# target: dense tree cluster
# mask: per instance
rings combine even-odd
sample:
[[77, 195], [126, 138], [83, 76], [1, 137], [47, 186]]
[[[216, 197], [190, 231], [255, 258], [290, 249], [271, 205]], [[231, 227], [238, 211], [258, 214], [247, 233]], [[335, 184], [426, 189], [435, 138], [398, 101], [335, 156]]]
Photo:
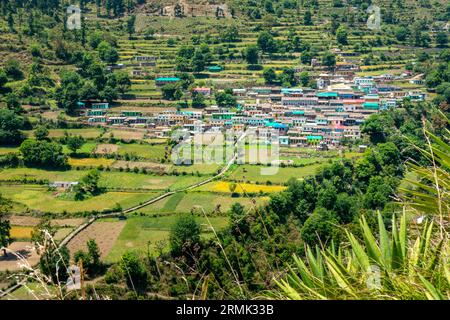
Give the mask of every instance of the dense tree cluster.
[[28, 139], [24, 141], [21, 145], [19, 149], [23, 159], [24, 164], [30, 167], [57, 168], [63, 168], [67, 166], [67, 156], [63, 152], [62, 146], [56, 142], [40, 141]]
[[[106, 70], [105, 65], [98, 61], [90, 53], [84, 53], [77, 63], [78, 71], [64, 71], [61, 75], [61, 84], [56, 90], [56, 98], [60, 107], [66, 110], [69, 114], [73, 114], [77, 108], [80, 101], [97, 100], [102, 100], [110, 103], [117, 99], [119, 94], [127, 91], [131, 85], [128, 75], [124, 73], [114, 73]], [[102, 42], [98, 46], [99, 50], [109, 50], [110, 45], [106, 42]]]
[[450, 50], [442, 50], [433, 68], [427, 68], [426, 83], [427, 87], [431, 89], [436, 91], [439, 96], [435, 100], [436, 103], [443, 103], [450, 104]]

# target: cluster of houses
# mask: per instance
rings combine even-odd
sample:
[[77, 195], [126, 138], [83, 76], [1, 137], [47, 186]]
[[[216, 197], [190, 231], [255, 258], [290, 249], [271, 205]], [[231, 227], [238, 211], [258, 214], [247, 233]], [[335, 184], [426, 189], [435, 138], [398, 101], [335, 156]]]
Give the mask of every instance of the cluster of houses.
[[[250, 128], [256, 128], [263, 132], [276, 132], [279, 137], [281, 145], [292, 146], [319, 145], [333, 146], [341, 144], [345, 140], [355, 140], [361, 137], [360, 127], [369, 116], [382, 110], [395, 107], [406, 98], [416, 102], [426, 100], [426, 95], [423, 91], [405, 89], [393, 85], [398, 78], [388, 74], [374, 77], [348, 76], [358, 68], [350, 63], [339, 65], [340, 73], [322, 74], [317, 77], [317, 89], [305, 88], [284, 88], [275, 86], [265, 87], [237, 88], [233, 89], [233, 95], [237, 98], [238, 106], [231, 109], [212, 106], [203, 109], [185, 110], [181, 109], [145, 114], [139, 111], [110, 111], [108, 103], [94, 103], [83, 112], [88, 124], [136, 127], [145, 128], [149, 136], [166, 137], [175, 125], [190, 132], [220, 131], [226, 129], [244, 130]], [[155, 79], [158, 86], [179, 81], [178, 77]], [[212, 96], [212, 88], [200, 87], [191, 90], [206, 96]], [[411, 77], [411, 81], [418, 85], [421, 80], [420, 76]], [[404, 80], [412, 75], [406, 74], [400, 76]]]

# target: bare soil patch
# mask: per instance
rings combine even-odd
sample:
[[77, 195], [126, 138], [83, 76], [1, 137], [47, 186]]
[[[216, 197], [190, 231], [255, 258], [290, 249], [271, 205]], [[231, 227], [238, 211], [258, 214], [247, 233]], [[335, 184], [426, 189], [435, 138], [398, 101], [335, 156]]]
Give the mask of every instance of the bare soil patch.
[[99, 247], [102, 260], [106, 257], [116, 241], [120, 233], [125, 225], [125, 221], [118, 221], [116, 222], [95, 222], [82, 231], [69, 242], [67, 246], [70, 251], [72, 255], [79, 250], [87, 251], [87, 247], [86, 244], [88, 240], [93, 239], [96, 241]]
[[8, 256], [3, 256], [3, 251], [0, 255], [0, 271], [4, 271], [8, 270], [10, 271], [14, 271], [22, 269], [21, 264], [25, 264], [27, 260], [29, 265], [34, 266], [39, 262], [39, 255], [37, 254], [33, 245], [31, 242], [13, 242], [7, 249]]
[[109, 154], [117, 152], [118, 148], [118, 146], [113, 144], [99, 144], [96, 149], [95, 152], [95, 153], [100, 154]]

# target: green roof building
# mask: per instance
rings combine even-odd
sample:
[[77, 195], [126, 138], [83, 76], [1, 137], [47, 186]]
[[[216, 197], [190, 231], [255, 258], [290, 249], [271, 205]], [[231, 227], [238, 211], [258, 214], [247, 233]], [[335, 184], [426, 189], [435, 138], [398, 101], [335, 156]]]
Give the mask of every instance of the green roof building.
[[379, 103], [373, 102], [367, 102], [363, 103], [363, 105], [364, 110], [365, 109], [374, 110], [379, 110]]
[[323, 140], [323, 137], [318, 135], [310, 135], [306, 137], [308, 141], [319, 141]]
[[223, 70], [224, 69], [220, 66], [210, 66], [209, 68], [208, 66], [208, 71], [213, 72], [219, 72]]
[[336, 99], [338, 97], [338, 93], [336, 92], [319, 92], [315, 95], [319, 98], [330, 99]]

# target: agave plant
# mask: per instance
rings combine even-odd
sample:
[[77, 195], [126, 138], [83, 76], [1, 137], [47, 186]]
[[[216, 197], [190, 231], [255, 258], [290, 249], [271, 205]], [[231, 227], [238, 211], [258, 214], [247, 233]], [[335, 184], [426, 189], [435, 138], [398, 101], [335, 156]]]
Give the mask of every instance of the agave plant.
[[311, 248], [307, 246], [305, 261], [295, 256], [293, 264], [284, 279], [275, 281], [281, 290], [273, 291], [269, 294], [271, 298], [282, 299], [450, 299], [450, 269], [449, 264], [450, 246], [447, 238], [433, 239], [435, 228], [434, 222], [425, 222], [422, 231], [414, 241], [410, 241], [405, 212], [398, 223], [396, 218], [392, 217], [392, 232], [388, 233], [382, 218], [378, 213], [378, 222], [379, 236], [377, 240], [363, 215], [359, 221], [364, 239], [359, 240], [351, 233], [347, 231], [347, 236], [349, 247], [336, 249], [332, 245], [327, 249]]
[[[405, 179], [408, 183], [414, 187], [414, 190], [399, 188], [404, 193], [405, 205], [414, 209], [423, 214], [438, 215], [441, 228], [444, 231], [444, 224], [449, 222], [450, 214], [450, 145], [442, 139], [425, 129], [424, 134], [428, 143], [428, 149], [418, 148], [425, 158], [429, 161], [430, 165], [426, 167], [418, 165], [412, 162], [408, 162], [409, 171], [414, 173], [415, 179]], [[446, 141], [450, 140], [450, 132], [447, 128], [443, 136]], [[443, 113], [441, 112], [442, 117], [450, 123]]]

